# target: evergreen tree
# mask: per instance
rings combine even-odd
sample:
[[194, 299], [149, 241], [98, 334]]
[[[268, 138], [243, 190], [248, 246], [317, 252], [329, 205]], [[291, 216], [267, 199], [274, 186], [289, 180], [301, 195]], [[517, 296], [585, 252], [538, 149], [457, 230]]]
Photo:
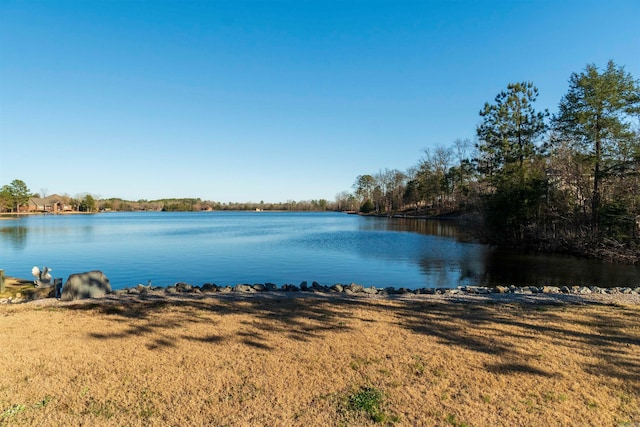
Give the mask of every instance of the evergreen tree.
[[477, 127], [477, 134], [479, 141], [477, 147], [481, 155], [479, 163], [483, 172], [487, 175], [493, 185], [498, 185], [506, 179], [516, 176], [522, 183], [526, 178], [527, 167], [526, 161], [532, 159], [538, 152], [536, 142], [546, 128], [545, 122], [548, 112], [536, 112], [533, 105], [538, 95], [538, 89], [530, 82], [508, 84], [507, 89], [496, 96], [494, 104], [485, 103], [484, 108], [479, 112], [484, 121]]
[[515, 238], [521, 240], [525, 239], [525, 231], [536, 215], [541, 198], [545, 191], [546, 181], [537, 161], [541, 150], [537, 143], [546, 128], [545, 119], [548, 115], [548, 111], [538, 112], [532, 107], [538, 96], [538, 89], [530, 82], [508, 84], [507, 90], [496, 95], [494, 104], [486, 103], [480, 114], [484, 121], [477, 127], [479, 157], [476, 160], [476, 165], [487, 187], [485, 218], [490, 231], [495, 239], [504, 241]]
[[9, 191], [11, 195], [13, 204], [13, 208], [17, 211], [19, 207], [28, 203], [31, 196], [31, 192], [24, 181], [16, 179], [10, 183], [9, 187]]
[[[630, 119], [631, 115], [640, 113], [640, 94], [639, 83], [622, 67], [618, 67], [613, 61], [609, 61], [605, 70], [601, 71], [593, 64], [588, 65], [582, 73], [572, 73], [569, 81], [570, 85], [569, 90], [560, 102], [558, 114], [553, 119], [554, 127], [563, 138], [567, 139], [577, 152], [591, 168], [593, 180], [591, 200], [591, 228], [593, 237], [599, 236], [600, 216], [602, 197], [602, 181], [610, 171], [618, 166], [616, 159], [624, 147], [633, 153], [637, 151], [638, 140], [632, 131]], [[631, 159], [631, 163], [638, 161], [636, 157]]]
[[9, 185], [4, 185], [0, 190], [0, 212], [7, 210], [12, 210], [14, 205], [13, 199], [13, 195], [11, 189]]

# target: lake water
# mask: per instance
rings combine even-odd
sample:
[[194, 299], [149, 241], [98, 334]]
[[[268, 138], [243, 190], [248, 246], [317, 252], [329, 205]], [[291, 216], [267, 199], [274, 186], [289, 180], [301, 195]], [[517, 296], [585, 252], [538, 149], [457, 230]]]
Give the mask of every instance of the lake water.
[[53, 269], [53, 276], [66, 279], [69, 274], [97, 269], [105, 272], [114, 289], [148, 283], [165, 286], [182, 281], [196, 285], [207, 283], [234, 285], [238, 283], [274, 283], [278, 285], [317, 281], [325, 285], [356, 282], [364, 285], [404, 287], [414, 289], [425, 287], [455, 287], [465, 285], [569, 285], [640, 286], [640, 268], [558, 256], [537, 256], [503, 253], [464, 238], [454, 222], [443, 221], [377, 218], [331, 213], [219, 212], [187, 213], [159, 213], [108, 213], [93, 215], [30, 216], [16, 220], [0, 221], [0, 266], [8, 276], [31, 278], [31, 268], [47, 266]]

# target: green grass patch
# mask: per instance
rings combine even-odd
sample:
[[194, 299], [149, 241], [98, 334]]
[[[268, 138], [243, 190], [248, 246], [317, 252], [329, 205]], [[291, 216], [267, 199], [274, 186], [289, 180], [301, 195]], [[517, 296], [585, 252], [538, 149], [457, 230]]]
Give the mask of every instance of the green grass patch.
[[33, 408], [42, 408], [47, 406], [48, 404], [52, 399], [53, 398], [49, 396], [45, 396], [45, 398], [33, 405]]
[[425, 371], [425, 366], [422, 362], [418, 361], [416, 361], [412, 366], [413, 371], [415, 374], [416, 375], [423, 375]]
[[372, 359], [357, 357], [356, 357], [350, 362], [350, 366], [352, 369], [357, 371], [366, 366], [370, 365], [374, 363], [378, 363], [380, 361], [377, 359]]
[[362, 387], [360, 390], [350, 395], [348, 399], [349, 401], [349, 407], [357, 411], [362, 411], [371, 415], [378, 412], [383, 398], [383, 393], [375, 388], [369, 387]]
[[113, 401], [109, 400], [102, 402], [92, 398], [87, 401], [87, 406], [84, 412], [86, 414], [90, 414], [94, 416], [103, 418], [108, 419], [112, 418], [116, 414], [116, 409], [115, 405]]
[[446, 422], [455, 427], [469, 427], [469, 426], [466, 422], [460, 421], [457, 418], [455, 414], [448, 414], [446, 418], [445, 417]]
[[0, 420], [3, 420], [11, 418], [23, 412], [27, 409], [27, 407], [21, 404], [14, 404], [8, 408], [3, 411], [0, 415]]
[[549, 391], [542, 394], [542, 397], [545, 402], [565, 402], [568, 398], [566, 394], [561, 393], [557, 393], [553, 391]]
[[414, 360], [410, 365], [410, 369], [415, 375], [420, 376], [424, 374], [426, 369], [426, 363], [423, 358], [419, 355], [413, 355], [412, 358]]
[[29, 406], [21, 404], [15, 404], [7, 408], [0, 413], [0, 421], [8, 420], [28, 410], [33, 409], [45, 408], [52, 399], [53, 398], [49, 396], [45, 396], [42, 400], [37, 402], [34, 404]]
[[380, 423], [394, 423], [399, 420], [397, 416], [388, 415], [381, 409], [384, 399], [384, 393], [381, 391], [373, 387], [361, 387], [359, 390], [349, 395], [347, 399], [349, 409], [367, 414], [373, 421]]

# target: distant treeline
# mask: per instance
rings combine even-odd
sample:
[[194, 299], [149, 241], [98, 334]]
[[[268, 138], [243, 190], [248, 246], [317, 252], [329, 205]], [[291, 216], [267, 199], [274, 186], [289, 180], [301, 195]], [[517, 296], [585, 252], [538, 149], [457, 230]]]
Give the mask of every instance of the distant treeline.
[[[298, 201], [290, 200], [278, 203], [252, 202], [236, 203], [232, 202], [226, 203], [203, 200], [199, 198], [179, 198], [131, 201], [118, 198], [101, 199], [88, 194], [83, 194], [73, 197], [66, 195], [48, 195], [45, 190], [35, 193], [31, 192], [24, 181], [16, 179], [9, 184], [0, 187], [0, 212], [42, 212], [53, 211], [52, 204], [57, 203], [61, 210], [83, 212], [125, 211], [151, 211], [184, 212], [223, 210], [244, 210], [285, 211], [324, 211], [337, 210], [337, 203], [323, 199], [317, 199]], [[49, 200], [40, 206], [36, 206], [32, 203], [34, 198]]]
[[204, 201], [198, 198], [163, 199], [150, 201], [146, 200], [128, 201], [117, 198], [99, 200], [97, 206], [99, 210], [126, 211], [158, 211], [177, 212], [233, 210], [249, 210], [280, 211], [325, 211], [335, 209], [335, 203], [323, 199], [304, 201], [290, 201], [278, 203], [267, 203], [263, 202], [255, 203], [250, 202], [240, 203], [224, 203], [212, 201]]
[[181, 212], [224, 210], [249, 210], [280, 211], [327, 211], [339, 209], [336, 202], [323, 199], [316, 199], [299, 201], [289, 200], [285, 202], [271, 203], [260, 202], [226, 203], [203, 200], [199, 198], [178, 198], [151, 200], [144, 199], [133, 201], [117, 198], [101, 199], [88, 194], [83, 194], [73, 197], [66, 195], [47, 195], [45, 189], [35, 193], [31, 192], [24, 181], [16, 179], [9, 184], [0, 187], [0, 213], [5, 212], [11, 213], [20, 211], [47, 212], [47, 203], [41, 207], [30, 206], [34, 209], [27, 209], [33, 199], [47, 199], [51, 203], [55, 202], [62, 206], [68, 207], [70, 211], [85, 212], [124, 211], [156, 211]]
[[427, 149], [418, 164], [406, 171], [386, 170], [356, 177], [353, 193], [344, 192], [337, 195], [337, 205], [359, 209], [362, 213], [393, 214], [400, 212], [422, 215], [459, 215], [484, 240], [502, 247], [538, 251], [571, 253], [624, 262], [637, 263], [640, 256], [640, 131], [638, 121], [640, 114], [640, 83], [611, 60], [603, 70], [589, 64], [582, 72], [571, 75], [567, 92], [560, 101], [557, 114], [534, 110], [538, 89], [530, 82], [513, 83], [482, 108], [474, 140], [456, 140], [452, 146]]

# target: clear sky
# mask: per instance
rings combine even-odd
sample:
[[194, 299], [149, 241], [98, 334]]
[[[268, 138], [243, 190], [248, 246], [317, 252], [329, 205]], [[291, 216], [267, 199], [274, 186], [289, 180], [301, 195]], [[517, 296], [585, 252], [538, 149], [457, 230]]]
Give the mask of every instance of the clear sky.
[[640, 1], [266, 1], [0, 1], [0, 186], [22, 178], [32, 191], [76, 195], [87, 192], [102, 198], [151, 199], [170, 197], [194, 197], [223, 202], [333, 199], [338, 192], [350, 189], [357, 175], [388, 169], [404, 170], [418, 163], [424, 148], [452, 144], [455, 139], [474, 138], [480, 108], [511, 82], [533, 81], [540, 91], [537, 108], [555, 111], [572, 72], [581, 72], [589, 62], [604, 67], [610, 58], [640, 79]]

